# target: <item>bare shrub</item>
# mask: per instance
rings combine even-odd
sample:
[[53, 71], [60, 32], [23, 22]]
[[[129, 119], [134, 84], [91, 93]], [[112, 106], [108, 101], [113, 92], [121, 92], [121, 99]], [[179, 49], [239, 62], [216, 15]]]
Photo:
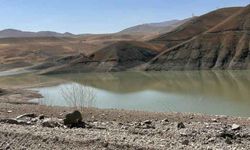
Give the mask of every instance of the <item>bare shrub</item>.
[[75, 107], [73, 108], [78, 109], [82, 111], [85, 108], [83, 107], [88, 107], [92, 106], [95, 98], [95, 95], [93, 89], [87, 86], [75, 83], [71, 83], [73, 84], [65, 85], [60, 89], [61, 93], [61, 94], [63, 98], [70, 107]]

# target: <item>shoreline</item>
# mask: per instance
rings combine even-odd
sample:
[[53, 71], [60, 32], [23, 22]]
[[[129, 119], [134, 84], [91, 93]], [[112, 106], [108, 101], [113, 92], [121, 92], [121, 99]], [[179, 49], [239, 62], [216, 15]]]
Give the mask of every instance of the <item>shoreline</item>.
[[[250, 118], [198, 114], [191, 113], [163, 112], [152, 112], [110, 109], [85, 108], [81, 111], [84, 123], [85, 122], [95, 128], [81, 128], [67, 129], [58, 127], [52, 128], [44, 127], [37, 125], [24, 125], [4, 123], [1, 120], [12, 118], [29, 113], [33, 113], [37, 115], [43, 115], [49, 118], [63, 119], [66, 114], [75, 109], [67, 107], [53, 107], [27, 103], [30, 99], [41, 96], [33, 91], [17, 89], [6, 89], [0, 97], [0, 148], [4, 148], [8, 147], [14, 149], [61, 149], [65, 148], [80, 149], [191, 149], [244, 149], [249, 148], [250, 142]], [[27, 143], [21, 142], [24, 137], [29, 140]], [[234, 125], [239, 126], [236, 130], [232, 130]], [[179, 128], [179, 123], [184, 125]], [[16, 140], [13, 144], [12, 139]], [[10, 101], [3, 101], [7, 99]]]
[[[215, 119], [219, 119], [222, 121], [231, 121], [229, 122], [239, 121], [245, 124], [245, 123], [250, 125], [250, 117], [242, 117], [222, 115], [212, 115], [200, 113], [182, 112], [156, 112], [137, 110], [114, 109], [112, 108], [106, 109], [90, 107], [83, 107], [83, 113], [87, 117], [84, 119], [103, 119], [99, 118], [92, 117], [96, 114], [102, 115], [107, 113], [107, 116], [113, 116], [111, 117], [106, 117], [109, 121], [113, 121], [114, 117], [120, 121], [124, 121], [124, 119], [128, 121], [136, 121], [137, 118], [140, 121], [150, 119], [164, 119], [167, 115], [171, 120], [176, 121], [180, 120], [183, 121], [191, 120], [192, 121], [199, 121], [203, 122]], [[29, 101], [39, 98], [43, 97], [36, 91], [25, 89], [16, 88], [12, 89], [4, 89], [4, 94], [0, 94], [0, 103], [5, 104], [0, 106], [2, 110], [5, 109], [11, 108], [13, 109], [12, 113], [2, 111], [0, 114], [0, 118], [3, 118], [4, 115], [8, 115], [13, 116], [22, 113], [33, 113], [28, 111], [32, 111], [32, 108], [40, 113], [45, 114], [50, 116], [54, 116], [60, 118], [64, 112], [70, 111], [75, 109], [75, 108], [60, 106], [50, 106], [42, 105]], [[129, 116], [127, 118], [124, 116]], [[58, 113], [55, 112], [58, 111]], [[0, 90], [1, 92], [1, 87]]]

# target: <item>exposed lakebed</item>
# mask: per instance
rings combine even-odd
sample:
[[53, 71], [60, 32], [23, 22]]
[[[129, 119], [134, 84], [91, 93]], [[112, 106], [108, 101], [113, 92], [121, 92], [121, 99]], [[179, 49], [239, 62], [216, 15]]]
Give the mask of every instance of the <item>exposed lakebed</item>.
[[24, 75], [5, 77], [0, 77], [0, 83], [2, 84], [11, 86], [19, 84], [26, 85], [42, 85], [42, 87], [30, 88], [37, 91], [45, 97], [36, 101], [46, 105], [59, 106], [68, 106], [72, 104], [67, 97], [75, 97], [75, 101], [84, 100], [80, 102], [85, 106], [101, 108], [109, 108], [135, 110], [153, 111], [162, 112], [185, 112], [200, 113], [216, 115], [225, 115], [246, 117], [250, 117], [250, 71], [173, 71], [169, 72], [130, 72], [108, 73], [96, 73], [74, 74], [65, 74], [45, 76], [29, 75]]

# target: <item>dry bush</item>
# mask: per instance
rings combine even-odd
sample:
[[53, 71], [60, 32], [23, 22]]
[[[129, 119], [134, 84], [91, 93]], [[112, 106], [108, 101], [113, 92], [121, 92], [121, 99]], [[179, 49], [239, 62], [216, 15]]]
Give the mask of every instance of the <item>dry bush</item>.
[[95, 96], [94, 92], [92, 88], [87, 86], [75, 83], [71, 83], [73, 84], [66, 85], [64, 86], [60, 89], [61, 93], [62, 96], [69, 106], [82, 111], [84, 108], [85, 107], [91, 107], [93, 104], [95, 97]]

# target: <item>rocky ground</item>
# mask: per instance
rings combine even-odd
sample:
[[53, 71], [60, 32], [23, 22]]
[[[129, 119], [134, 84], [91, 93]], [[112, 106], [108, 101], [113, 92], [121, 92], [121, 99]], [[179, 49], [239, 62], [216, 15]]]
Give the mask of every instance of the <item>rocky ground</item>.
[[[0, 149], [250, 149], [250, 120], [246, 118], [236, 118], [224, 116], [209, 116], [198, 114], [168, 113], [155, 113], [120, 110], [103, 110], [92, 108], [87, 108], [82, 111], [82, 123], [78, 126], [69, 126], [64, 122], [71, 108], [53, 107], [49, 107], [26, 103], [20, 103], [20, 101], [27, 102], [27, 99], [35, 97], [36, 93], [23, 90], [18, 92], [8, 92], [8, 90], [0, 90], [0, 99]], [[19, 93], [19, 103], [13, 103], [14, 99]], [[2, 100], [8, 98], [13, 100], [11, 103]], [[26, 93], [22, 97], [22, 93]]]

